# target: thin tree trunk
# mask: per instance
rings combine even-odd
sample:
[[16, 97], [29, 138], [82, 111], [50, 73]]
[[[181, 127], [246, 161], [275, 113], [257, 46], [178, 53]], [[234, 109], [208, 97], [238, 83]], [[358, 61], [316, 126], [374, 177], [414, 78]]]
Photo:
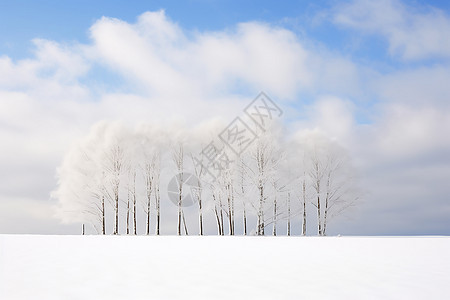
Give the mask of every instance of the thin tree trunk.
[[218, 228], [218, 235], [221, 235], [221, 231], [222, 233], [221, 228], [220, 219], [217, 209], [216, 205], [214, 209], [215, 210], [215, 214]]
[[327, 189], [325, 202], [324, 217], [323, 224], [322, 235], [326, 235], [327, 218], [328, 212], [329, 201], [330, 193], [331, 175], [331, 171], [328, 172], [327, 181]]
[[201, 200], [199, 200], [199, 219], [200, 231], [200, 235], [203, 235], [203, 223], [202, 208]]
[[321, 217], [321, 212], [320, 201], [320, 197], [318, 194], [317, 199], [317, 206], [318, 222], [318, 235], [321, 236], [322, 234]]
[[247, 223], [246, 208], [244, 196], [244, 187], [242, 186], [243, 203], [243, 221], [244, 231], [244, 235], [247, 235]]
[[178, 181], [179, 188], [178, 215], [177, 234], [180, 236], [182, 232], [182, 198], [184, 175], [184, 155], [183, 146], [180, 142], [179, 145], [179, 149], [175, 151], [173, 155], [174, 161], [177, 167], [178, 175], [177, 181]]
[[178, 211], [178, 224], [177, 231], [178, 235], [181, 235], [182, 211], [182, 190], [183, 180], [182, 178], [183, 174], [181, 173], [178, 175], [180, 176], [179, 187], [179, 192]]
[[146, 182], [147, 188], [146, 186], [147, 192], [147, 197], [146, 218], [146, 235], [150, 235], [151, 215], [151, 197], [153, 190], [153, 183], [154, 185], [153, 179], [152, 170], [150, 165], [146, 165]]
[[241, 188], [243, 207], [243, 219], [244, 235], [247, 235], [247, 224], [246, 207], [245, 191], [244, 186], [244, 163], [242, 158], [241, 160]]
[[160, 198], [159, 183], [156, 188], [156, 196], [155, 194], [156, 200], [156, 235], [160, 235]]
[[224, 233], [224, 224], [223, 211], [222, 204], [220, 196], [219, 195], [220, 207], [220, 213], [221, 229], [221, 234], [223, 237]]
[[182, 212], [182, 216], [184, 227], [185, 235], [188, 235], [187, 225], [186, 224], [184, 212]]
[[149, 194], [147, 201], [147, 221], [146, 225], [147, 225], [146, 231], [146, 235], [149, 235], [150, 233], [150, 229], [151, 219], [150, 221], [151, 213], [151, 198]]
[[221, 227], [220, 219], [219, 214], [217, 208], [217, 204], [215, 195], [213, 192], [214, 209], [215, 214], [218, 228], [218, 235], [221, 235], [222, 232]]
[[227, 184], [226, 188], [227, 192], [227, 197], [228, 211], [229, 229], [229, 235], [234, 235], [233, 226], [233, 221], [232, 216], [233, 218], [232, 211], [232, 200], [230, 184]]
[[82, 227], [82, 235], [85, 235], [85, 225], [83, 222]]
[[314, 187], [317, 197], [317, 201], [316, 205], [317, 211], [318, 235], [321, 236], [323, 235], [322, 228], [321, 204], [320, 198], [321, 188], [321, 182], [323, 175], [321, 168], [323, 168], [322, 167], [319, 160], [316, 155], [313, 159], [313, 171]]
[[[306, 236], [306, 231], [307, 229], [306, 224], [307, 226], [306, 209], [306, 179], [304, 176], [303, 183], [303, 187], [302, 185], [303, 193], [303, 214], [302, 231], [302, 235], [305, 236]], [[306, 177], [306, 174], [305, 175]]]
[[115, 194], [115, 228], [114, 233], [116, 236], [119, 232], [119, 202], [118, 191], [116, 191]]
[[231, 211], [232, 229], [232, 235], [235, 235], [235, 226], [234, 213], [235, 215], [234, 208], [234, 190], [232, 184], [231, 187]]
[[136, 199], [136, 195], [134, 192], [133, 199], [133, 225], [134, 235], [137, 235], [137, 219], [136, 202], [137, 202]]
[[[181, 233], [181, 229], [182, 213], [180, 204], [178, 204], [178, 220], [177, 229], [177, 233], [180, 237]], [[180, 199], [179, 201], [181, 201]]]
[[104, 197], [103, 195], [101, 199], [102, 209], [102, 233], [104, 236], [106, 232], [105, 219], [105, 202]]
[[247, 235], [247, 223], [246, 210], [245, 205], [244, 203], [243, 211], [243, 215], [244, 231], [244, 235]]
[[[133, 210], [133, 225], [134, 235], [136, 235], [136, 172], [137, 171], [133, 170], [132, 177], [133, 182], [132, 183], [132, 191], [131, 191]], [[127, 232], [128, 234], [128, 229], [129, 215], [127, 215]], [[129, 211], [131, 207], [130, 206], [132, 205], [129, 205], [128, 211]]]
[[117, 235], [119, 234], [119, 198], [120, 182], [120, 178], [123, 160], [123, 154], [122, 150], [120, 146], [116, 146], [111, 149], [111, 154], [109, 158], [111, 165], [109, 170], [113, 176], [113, 180], [112, 185], [114, 199], [110, 199], [114, 201], [115, 205], [114, 210], [115, 208], [115, 219], [114, 234]]
[[129, 227], [130, 221], [129, 223], [130, 219], [130, 192], [128, 192], [127, 203], [127, 208], [126, 225], [126, 230], [128, 236], [130, 232]]
[[198, 183], [198, 194], [199, 212], [199, 227], [200, 235], [203, 235], [203, 223], [202, 208], [202, 204], [201, 191], [200, 180]]
[[277, 235], [277, 199], [275, 194], [274, 201], [274, 212], [273, 212], [274, 214], [273, 219], [274, 217], [273, 230], [272, 235], [275, 236]]
[[260, 196], [259, 206], [258, 217], [258, 235], [264, 235], [264, 213], [263, 209], [264, 199], [264, 188], [262, 184], [262, 183], [259, 184]]
[[290, 236], [291, 234], [291, 215], [290, 198], [290, 193], [288, 193], [287, 196], [287, 205], [288, 213], [287, 230], [287, 236]]

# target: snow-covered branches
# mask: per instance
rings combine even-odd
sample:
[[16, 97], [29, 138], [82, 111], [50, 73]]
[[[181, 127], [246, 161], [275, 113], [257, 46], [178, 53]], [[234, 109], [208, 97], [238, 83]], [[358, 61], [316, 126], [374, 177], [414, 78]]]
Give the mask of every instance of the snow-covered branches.
[[[175, 227], [175, 214], [177, 219], [177, 235], [188, 234], [188, 229], [196, 222], [199, 235], [217, 233], [221, 235], [251, 234], [264, 235], [267, 227], [271, 226], [272, 235], [279, 235], [284, 227], [288, 236], [295, 231], [306, 236], [307, 224], [308, 208], [316, 210], [318, 235], [326, 235], [330, 220], [342, 213], [357, 202], [349, 158], [337, 144], [319, 135], [295, 135], [291, 138], [282, 135], [280, 131], [265, 130], [245, 151], [230, 151], [225, 143], [217, 147], [207, 139], [215, 134], [205, 129], [165, 129], [148, 125], [132, 130], [121, 124], [104, 122], [95, 126], [89, 135], [68, 152], [58, 172], [59, 185], [53, 196], [59, 200], [58, 215], [65, 222], [90, 223], [97, 233], [152, 234], [153, 224], [156, 236], [171, 224]], [[167, 192], [160, 193], [160, 187], [167, 185]], [[212, 158], [226, 158], [222, 164]], [[217, 231], [210, 227], [217, 223]], [[216, 172], [216, 176], [211, 178], [212, 171]]]

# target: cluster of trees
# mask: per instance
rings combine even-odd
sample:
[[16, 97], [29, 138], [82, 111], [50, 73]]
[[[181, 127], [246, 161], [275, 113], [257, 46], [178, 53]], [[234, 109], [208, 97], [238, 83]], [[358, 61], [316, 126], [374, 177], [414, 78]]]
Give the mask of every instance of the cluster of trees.
[[[318, 235], [326, 235], [330, 220], [355, 204], [358, 199], [348, 158], [344, 151], [336, 144], [317, 132], [299, 133], [288, 138], [278, 128], [259, 133], [258, 138], [249, 147], [237, 154], [218, 141], [214, 134], [222, 125], [213, 123], [188, 130], [177, 128], [164, 128], [148, 125], [132, 130], [120, 124], [103, 122], [95, 126], [89, 135], [73, 147], [66, 156], [58, 171], [58, 188], [52, 195], [58, 199], [58, 215], [64, 222], [78, 222], [91, 225], [98, 234], [160, 234], [163, 226], [168, 233], [175, 232], [179, 235], [187, 235], [191, 232], [194, 217], [197, 229], [194, 234], [242, 235], [278, 235], [280, 226], [286, 226], [284, 232], [291, 236], [294, 219], [301, 225], [301, 235], [307, 235], [307, 221], [314, 220]], [[226, 157], [225, 162], [211, 162], [211, 151], [217, 151], [215, 157]], [[204, 151], [210, 145], [219, 145], [209, 147], [209, 152]], [[167, 212], [163, 218], [162, 210]]]

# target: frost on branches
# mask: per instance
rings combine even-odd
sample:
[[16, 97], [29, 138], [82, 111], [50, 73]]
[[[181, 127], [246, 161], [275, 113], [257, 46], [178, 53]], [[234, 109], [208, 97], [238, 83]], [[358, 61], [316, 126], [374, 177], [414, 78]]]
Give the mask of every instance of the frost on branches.
[[51, 195], [58, 200], [57, 215], [63, 222], [89, 224], [87, 231], [100, 234], [167, 234], [270, 235], [312, 234], [326, 235], [331, 221], [357, 203], [359, 196], [351, 166], [351, 160], [344, 149], [318, 131], [304, 130], [289, 134], [277, 123], [265, 131], [254, 129], [258, 137], [241, 152], [226, 146], [218, 136], [224, 125], [217, 121], [210, 121], [194, 128], [180, 127], [161, 127], [148, 124], [132, 129], [119, 123], [102, 122], [94, 126], [89, 134], [70, 149], [58, 170], [58, 187]]

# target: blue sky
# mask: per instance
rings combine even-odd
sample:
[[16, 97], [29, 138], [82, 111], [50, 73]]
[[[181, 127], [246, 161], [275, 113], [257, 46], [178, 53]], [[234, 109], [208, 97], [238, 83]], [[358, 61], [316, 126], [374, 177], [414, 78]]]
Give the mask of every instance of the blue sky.
[[[267, 22], [276, 25], [286, 26], [302, 35], [313, 36], [315, 40], [330, 46], [339, 51], [345, 51], [350, 33], [329, 24], [312, 25], [311, 20], [318, 12], [331, 9], [336, 3], [345, 2], [329, 0], [319, 2], [306, 0], [292, 1], [283, 1], [282, 5], [273, 1], [225, 1], [203, 0], [177, 1], [129, 1], [125, 4], [121, 1], [47, 1], [21, 1], [0, 1], [0, 52], [14, 58], [22, 58], [28, 56], [31, 46], [30, 41], [35, 38], [41, 38], [70, 43], [75, 41], [80, 42], [87, 42], [89, 38], [87, 30], [94, 22], [103, 16], [113, 17], [129, 22], [134, 22], [137, 16], [146, 11], [165, 9], [169, 17], [184, 28], [190, 30], [213, 31], [235, 26], [238, 22], [255, 21]], [[379, 39], [364, 41], [369, 43], [355, 53], [367, 59], [386, 59], [383, 50], [384, 43]], [[436, 0], [420, 1], [405, 1], [413, 8], [419, 10], [426, 10], [435, 7], [449, 13], [450, 5], [448, 1]]]
[[[0, 158], [0, 232], [13, 232], [69, 233], [78, 230], [55, 221], [50, 212], [56, 201], [48, 196], [56, 185], [56, 171], [73, 142], [87, 135], [92, 126], [102, 120], [119, 120], [132, 125], [150, 120], [163, 123], [183, 121], [192, 124], [214, 117], [230, 119], [262, 89], [283, 106], [288, 130], [304, 135], [319, 132], [337, 141], [352, 154], [368, 197], [355, 215], [337, 222], [333, 233], [360, 234], [450, 234], [447, 179], [450, 175], [449, 155], [450, 142], [445, 133], [450, 131], [450, 40], [450, 4], [446, 1], [355, 0], [349, 1], [286, 1], [281, 5], [274, 1], [203, 1], [0, 1], [0, 137], [3, 151]], [[16, 220], [29, 220], [15, 228]]]

